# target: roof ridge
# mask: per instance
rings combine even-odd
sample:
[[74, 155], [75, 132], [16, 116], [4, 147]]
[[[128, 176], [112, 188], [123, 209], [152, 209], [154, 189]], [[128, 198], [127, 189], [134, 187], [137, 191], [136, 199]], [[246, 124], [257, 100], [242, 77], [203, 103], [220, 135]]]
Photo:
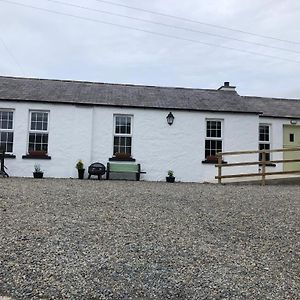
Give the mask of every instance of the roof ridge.
[[252, 98], [261, 99], [274, 100], [276, 100], [274, 101], [279, 100], [294, 101], [299, 101], [300, 99], [300, 98], [284, 98], [270, 97], [254, 96], [243, 96], [243, 95], [240, 97], [245, 98]]
[[170, 86], [160, 86], [152, 85], [138, 84], [118, 83], [111, 83], [92, 81], [79, 80], [63, 79], [40, 78], [35, 77], [11, 76], [6, 76], [0, 75], [0, 78], [16, 79], [25, 80], [48, 81], [58, 82], [62, 82], [83, 83], [87, 84], [104, 85], [124, 86], [135, 87], [156, 88], [169, 89], [190, 90], [196, 90], [209, 91], [218, 93], [221, 92], [225, 92], [220, 90], [214, 89], [196, 88], [190, 87]]

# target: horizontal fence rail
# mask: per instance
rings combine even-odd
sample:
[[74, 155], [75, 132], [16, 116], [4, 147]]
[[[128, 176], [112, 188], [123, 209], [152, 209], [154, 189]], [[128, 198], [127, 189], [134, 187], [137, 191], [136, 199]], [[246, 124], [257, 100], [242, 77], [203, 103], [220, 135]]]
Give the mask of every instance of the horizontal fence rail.
[[[286, 171], [266, 172], [266, 167], [271, 164], [278, 163], [287, 163], [300, 162], [300, 147], [295, 148], [284, 148], [280, 149], [260, 150], [243, 151], [223, 152], [217, 153], [218, 162], [215, 166], [218, 168], [218, 174], [214, 179], [218, 179], [218, 183], [222, 183], [222, 179], [236, 178], [249, 177], [261, 177], [261, 184], [264, 185], [266, 184], [266, 176], [275, 175], [295, 174], [300, 173], [300, 168], [297, 170]], [[227, 175], [222, 175], [222, 168], [227, 167], [247, 166], [251, 166], [256, 165], [261, 166], [261, 172], [255, 173], [243, 173]], [[261, 154], [262, 159], [259, 161], [251, 161], [232, 163], [223, 163], [223, 156], [245, 155], [246, 154]], [[280, 152], [284, 153], [285, 152], [294, 152], [299, 151], [299, 158], [295, 159], [266, 160], [266, 154], [271, 153]]]

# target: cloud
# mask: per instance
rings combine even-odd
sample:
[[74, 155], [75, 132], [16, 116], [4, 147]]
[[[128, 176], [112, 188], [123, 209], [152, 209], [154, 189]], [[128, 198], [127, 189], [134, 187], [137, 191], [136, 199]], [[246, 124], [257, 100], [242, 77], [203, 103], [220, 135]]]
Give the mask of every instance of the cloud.
[[[194, 87], [203, 88], [217, 88], [226, 80], [237, 86], [240, 94], [300, 98], [297, 79], [299, 77], [300, 63], [283, 61], [272, 58], [253, 55], [227, 49], [160, 36], [144, 32], [62, 16], [10, 4], [0, 1], [0, 36], [23, 68], [26, 76], [99, 81], [105, 82]], [[300, 7], [298, 1], [249, 1], [227, 0], [198, 1], [158, 0], [142, 2], [135, 0], [125, 0], [120, 3], [227, 27], [293, 41], [297, 41], [300, 22], [297, 13]], [[52, 3], [46, 1], [28, 0], [24, 1], [16, 0], [22, 3], [42, 7], [98, 20], [179, 37], [248, 51], [300, 61], [300, 53], [288, 52], [173, 28], [168, 28], [156, 25], [98, 13]], [[300, 52], [300, 45], [286, 43], [232, 31], [145, 13], [106, 4], [92, 0], [87, 1], [79, 0], [60, 0], [67, 2], [131, 16], [212, 33], [288, 49]], [[5, 75], [22, 75], [15, 62], [0, 43], [0, 74]]]

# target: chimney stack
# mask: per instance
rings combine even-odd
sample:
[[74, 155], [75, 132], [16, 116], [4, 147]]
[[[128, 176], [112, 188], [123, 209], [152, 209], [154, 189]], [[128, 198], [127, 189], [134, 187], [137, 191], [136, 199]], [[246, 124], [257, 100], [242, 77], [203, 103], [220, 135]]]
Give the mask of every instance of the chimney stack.
[[227, 91], [235, 91], [236, 86], [235, 88], [235, 86], [230, 86], [230, 82], [224, 82], [224, 85], [219, 88], [218, 90]]

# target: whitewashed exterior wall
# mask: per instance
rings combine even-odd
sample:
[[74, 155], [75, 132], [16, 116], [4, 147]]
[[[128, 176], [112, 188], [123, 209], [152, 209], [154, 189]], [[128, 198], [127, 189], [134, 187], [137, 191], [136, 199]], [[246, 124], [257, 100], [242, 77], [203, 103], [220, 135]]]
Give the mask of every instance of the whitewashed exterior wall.
[[[32, 176], [33, 167], [35, 163], [39, 163], [44, 171], [44, 177], [77, 177], [77, 171], [74, 166], [78, 159], [83, 159], [86, 169], [91, 162], [99, 161], [106, 165], [113, 152], [113, 114], [128, 114], [133, 116], [133, 122], [132, 155], [147, 173], [140, 178], [144, 180], [157, 181], [164, 180], [168, 169], [174, 170], [177, 181], [190, 182], [212, 181], [216, 174], [216, 170], [213, 164], [203, 164], [206, 128], [206, 119], [223, 119], [223, 151], [255, 150], [258, 146], [258, 126], [259, 122], [272, 124], [272, 147], [280, 148], [282, 144], [282, 122], [289, 122], [284, 120], [261, 118], [254, 114], [218, 113], [213, 113], [186, 111], [172, 111], [175, 117], [173, 125], [169, 126], [166, 121], [166, 117], [169, 111], [165, 110], [124, 108], [91, 106], [0, 101], [0, 108], [14, 109], [14, 149], [15, 159], [6, 159], [6, 165], [11, 176]], [[30, 110], [49, 110], [49, 142], [48, 153], [52, 160], [26, 159], [21, 158], [27, 153], [27, 146]], [[257, 167], [249, 167], [243, 171], [257, 171]], [[240, 158], [232, 157], [226, 161], [236, 161]], [[242, 159], [256, 159], [249, 156]], [[225, 173], [233, 172], [228, 168]]]

